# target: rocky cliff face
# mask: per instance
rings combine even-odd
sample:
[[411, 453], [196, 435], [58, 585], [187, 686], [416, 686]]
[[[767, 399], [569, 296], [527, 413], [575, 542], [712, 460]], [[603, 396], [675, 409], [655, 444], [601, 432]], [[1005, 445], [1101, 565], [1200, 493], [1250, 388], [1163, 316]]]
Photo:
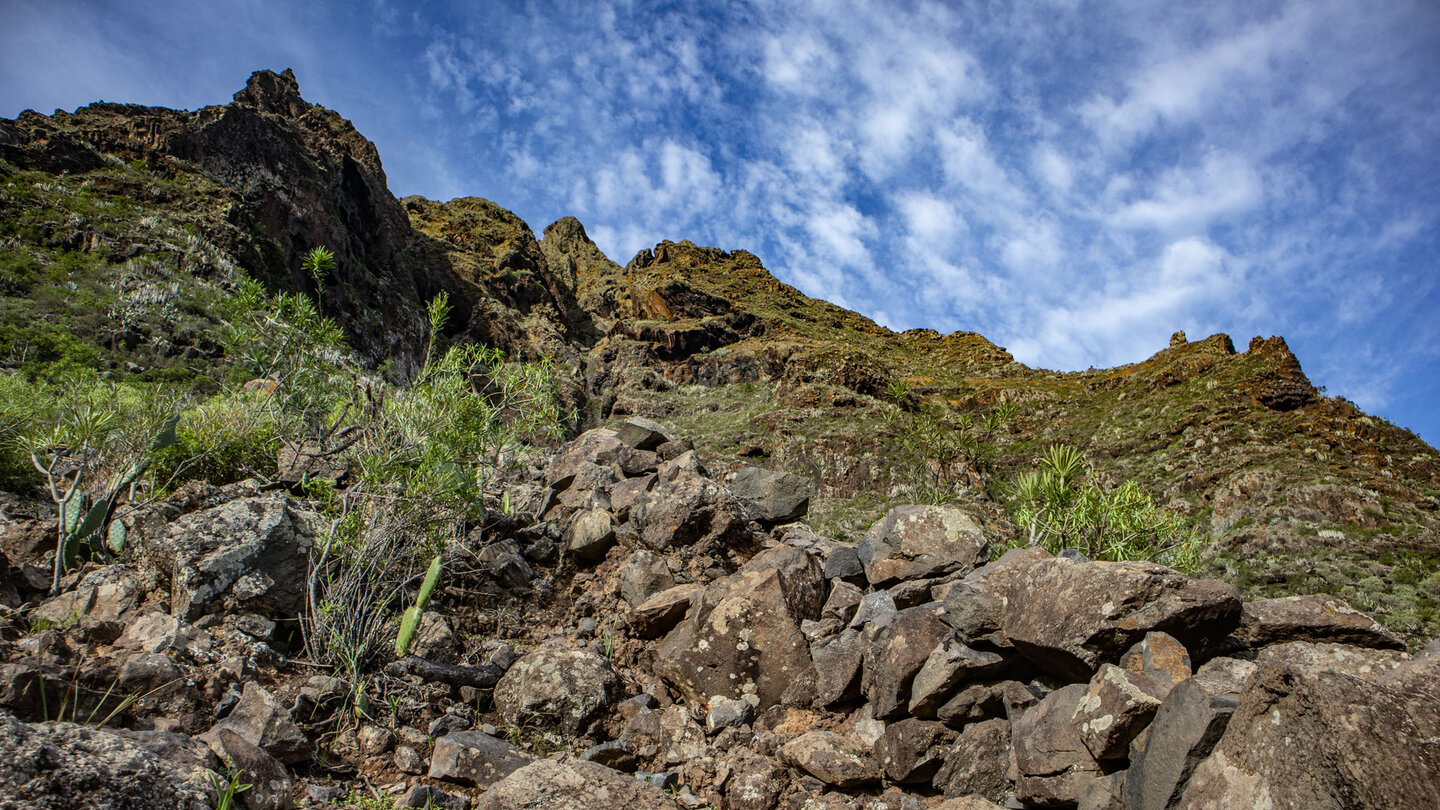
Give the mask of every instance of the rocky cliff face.
[[[494, 518], [447, 552], [447, 576], [408, 656], [351, 684], [286, 663], [322, 521], [307, 500], [244, 485], [187, 487], [135, 516], [133, 550], [115, 564], [74, 571], [53, 598], [41, 563], [56, 521], [24, 493], [6, 495], [0, 559], [0, 702], [5, 762], [57, 751], [66, 772], [0, 769], [0, 794], [135, 807], [147, 785], [173, 785], [154, 807], [210, 801], [196, 769], [228, 759], [258, 777], [252, 807], [342, 797], [359, 771], [417, 806], [587, 806], [596, 790], [637, 806], [809, 807], [1160, 806], [1402, 806], [1435, 785], [1434, 654], [1419, 649], [1440, 632], [1440, 457], [1415, 436], [1314, 389], [1282, 338], [1177, 337], [1146, 361], [1067, 374], [1027, 368], [978, 333], [895, 332], [782, 284], [749, 252], [665, 241], [621, 265], [604, 256], [572, 217], [535, 232], [490, 200], [393, 198], [375, 148], [336, 113], [305, 102], [292, 73], [258, 72], [230, 104], [189, 112], [108, 103], [0, 123], [0, 362], [13, 371], [79, 362], [120, 378], [213, 384], [227, 373], [217, 306], [242, 274], [315, 298], [365, 361], [405, 378], [426, 346], [424, 304], [443, 291], [455, 307], [446, 336], [557, 361], [582, 435], [513, 482], [521, 512]], [[1204, 576], [1027, 550], [990, 559], [1018, 536], [1007, 507], [1009, 482], [1055, 441], [1081, 448], [1096, 480], [1137, 482], [1202, 532]], [[104, 716], [111, 685], [145, 698], [119, 715], [123, 734], [52, 722], [48, 701], [65, 695]], [[336, 252], [336, 272], [320, 286], [300, 269], [304, 252], [322, 244]], [[1301, 760], [1287, 753], [1290, 738], [1318, 741]], [[368, 714], [349, 702], [372, 689]]]

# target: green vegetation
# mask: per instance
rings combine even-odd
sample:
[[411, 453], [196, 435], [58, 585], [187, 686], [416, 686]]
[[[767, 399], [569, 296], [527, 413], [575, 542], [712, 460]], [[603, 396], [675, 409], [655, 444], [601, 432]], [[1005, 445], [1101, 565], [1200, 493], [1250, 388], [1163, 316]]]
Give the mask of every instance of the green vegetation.
[[1183, 571], [1193, 571], [1199, 562], [1200, 540], [1182, 517], [1158, 508], [1151, 497], [1132, 481], [1108, 490], [1087, 477], [1082, 454], [1073, 447], [1056, 443], [1042, 457], [1039, 469], [1019, 475], [1011, 487], [1014, 520], [1025, 534], [1016, 541], [1021, 544], [1039, 545], [1054, 553], [1071, 547], [1094, 560], [1153, 560]]
[[442, 557], [436, 554], [430, 565], [415, 602], [405, 613], [402, 619], [396, 642], [396, 657], [403, 657], [407, 654], [419, 624], [422, 613], [432, 594], [442, 569]]

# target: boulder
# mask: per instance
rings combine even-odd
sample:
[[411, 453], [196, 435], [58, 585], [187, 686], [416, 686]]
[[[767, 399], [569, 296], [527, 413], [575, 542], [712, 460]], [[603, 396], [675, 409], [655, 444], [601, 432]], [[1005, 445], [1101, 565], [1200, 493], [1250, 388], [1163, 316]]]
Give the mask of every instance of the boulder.
[[837, 546], [829, 551], [825, 559], [824, 572], [826, 579], [841, 580], [854, 583], [864, 583], [864, 567], [855, 548], [848, 546]]
[[1216, 693], [1209, 691], [1201, 681], [1193, 677], [1175, 686], [1158, 708], [1145, 733], [1132, 744], [1125, 788], [1126, 807], [1139, 809], [1152, 808], [1160, 810], [1174, 806], [1196, 766], [1210, 754], [1234, 712], [1237, 695], [1233, 693]]
[[1160, 682], [1145, 675], [1135, 674], [1114, 665], [1104, 664], [1091, 680], [1072, 717], [1083, 742], [1097, 761], [1122, 760], [1128, 758], [1131, 741], [1150, 723], [1164, 696], [1174, 687], [1168, 682]]
[[954, 728], [962, 728], [969, 724], [1003, 716], [1005, 712], [1004, 693], [1008, 685], [1016, 682], [1008, 681], [1001, 681], [993, 684], [971, 684], [956, 694], [940, 707], [936, 713], [937, 719]]
[[856, 700], [861, 696], [860, 685], [862, 666], [868, 644], [861, 631], [856, 629], [846, 629], [841, 634], [814, 645], [811, 650], [816, 678], [813, 700], [813, 705], [818, 708], [827, 708], [841, 702]]
[[959, 686], [967, 682], [993, 678], [1003, 673], [1009, 663], [1006, 658], [995, 652], [975, 649], [952, 637], [935, 647], [914, 678], [910, 693], [909, 712], [917, 717], [934, 718], [941, 707], [953, 696]]
[[1061, 558], [1031, 561], [1007, 585], [1003, 631], [1015, 648], [1047, 672], [1072, 681], [1088, 681], [1102, 663], [1112, 663], [1148, 633], [1159, 629], [1179, 639], [1189, 649], [1206, 649], [1226, 636], [1239, 624], [1241, 601], [1235, 587], [1217, 580], [1194, 580], [1162, 566], [1143, 562], [1074, 562]]
[[656, 647], [654, 671], [677, 689], [691, 706], [704, 706], [716, 695], [752, 700], [761, 712], [777, 704], [790, 681], [811, 666], [810, 648], [799, 627], [803, 617], [792, 602], [781, 570], [776, 568], [743, 571], [710, 584], [682, 621]]
[[1195, 768], [1176, 808], [1323, 807], [1392, 808], [1433, 806], [1440, 786], [1440, 655], [1400, 661], [1393, 667], [1350, 667], [1348, 662], [1337, 665], [1319, 655], [1261, 660], [1214, 752]]
[[584, 465], [591, 464], [618, 468], [618, 453], [623, 444], [615, 431], [599, 428], [587, 431], [569, 443], [550, 461], [544, 476], [552, 490], [559, 492], [570, 488]]
[[639, 550], [632, 554], [623, 565], [620, 574], [620, 590], [622, 598], [632, 607], [640, 605], [650, 597], [674, 586], [675, 582], [666, 561], [648, 550]]
[[851, 788], [879, 782], [883, 773], [868, 749], [854, 736], [825, 731], [811, 731], [797, 737], [784, 745], [779, 751], [782, 760], [831, 786], [842, 788]]
[[741, 503], [750, 517], [764, 524], [774, 525], [800, 519], [807, 513], [811, 492], [811, 481], [806, 477], [788, 473], [777, 472], [753, 466], [744, 468], [736, 472], [730, 484], [730, 491]]
[[662, 444], [675, 441], [676, 437], [665, 427], [659, 423], [645, 417], [632, 417], [615, 427], [615, 434], [623, 444], [638, 450], [649, 451], [656, 450]]
[[506, 722], [516, 725], [538, 724], [557, 728], [572, 736], [585, 733], [619, 697], [622, 683], [607, 659], [592, 651], [555, 647], [543, 647], [517, 660], [494, 687], [494, 703]]
[[947, 506], [900, 506], [894, 508], [868, 530], [857, 548], [857, 553], [865, 568], [865, 575], [872, 586], [881, 587], [894, 582], [973, 568], [984, 560], [988, 551], [988, 544], [981, 529], [970, 516], [958, 509]]
[[304, 611], [310, 551], [326, 525], [317, 514], [292, 508], [284, 493], [239, 499], [179, 517], [157, 538], [144, 534], [138, 552], [144, 562], [171, 583], [171, 614], [188, 622], [211, 612], [253, 612], [279, 619], [296, 617]]
[[1404, 643], [1387, 628], [1328, 593], [1249, 601], [1244, 604], [1242, 618], [1235, 636], [1253, 648], [1289, 641], [1326, 642], [1381, 649], [1404, 649]]
[[148, 653], [179, 652], [194, 658], [209, 652], [213, 644], [209, 632], [185, 623], [166, 613], [154, 612], [142, 615], [133, 621], [115, 643], [116, 647]]
[[936, 607], [926, 605], [899, 611], [890, 626], [880, 631], [872, 638], [865, 654], [862, 688], [873, 708], [876, 719], [887, 720], [904, 713], [908, 706], [912, 683], [918, 673], [949, 632], [949, 628], [938, 620]]
[[428, 775], [432, 779], [437, 779], [486, 788], [533, 761], [534, 758], [506, 742], [478, 731], [454, 731], [436, 740]]
[[725, 548], [738, 542], [747, 536], [744, 514], [739, 504], [720, 484], [709, 477], [690, 451], [661, 465], [654, 486], [639, 496], [631, 508], [631, 521], [638, 527], [641, 542], [647, 548], [658, 551], [691, 546]]
[[262, 749], [230, 729], [221, 729], [208, 739], [212, 750], [229, 772], [251, 787], [242, 794], [246, 810], [287, 810], [292, 807], [292, 779], [282, 763]]
[[835, 619], [844, 624], [848, 623], [863, 599], [864, 595], [860, 588], [848, 582], [833, 579], [829, 595], [822, 607], [821, 614], [822, 619]]
[[950, 747], [950, 752], [933, 779], [933, 786], [947, 797], [974, 795], [996, 802], [1003, 802], [1013, 795], [1013, 787], [1007, 775], [1010, 762], [1011, 733], [1009, 720], [997, 718], [967, 725]]
[[929, 783], [945, 760], [955, 733], [940, 723], [913, 718], [907, 718], [888, 725], [877, 744], [875, 753], [880, 765], [890, 780], [897, 783]]
[[276, 700], [270, 692], [252, 681], [245, 683], [240, 700], [232, 711], [200, 738], [213, 748], [218, 744], [218, 734], [228, 729], [287, 765], [306, 761], [311, 756], [311, 745], [304, 733], [293, 721], [288, 710]]
[[102, 621], [123, 621], [131, 616], [145, 594], [145, 590], [136, 571], [125, 565], [110, 565], [86, 574], [73, 589], [46, 600], [37, 608], [34, 615], [55, 624], [70, 625], [83, 616]]
[[216, 797], [203, 767], [178, 757], [159, 755], [140, 742], [107, 730], [66, 723], [24, 724], [5, 711], [0, 713], [0, 806], [41, 810], [67, 810], [71, 808], [126, 808], [132, 810], [210, 810]]
[[789, 602], [801, 618], [812, 620], [819, 618], [825, 601], [826, 581], [823, 575], [823, 567], [817, 558], [809, 552], [788, 546], [777, 546], [758, 553], [737, 572], [741, 574], [756, 571], [776, 570], [780, 573], [781, 583]]
[[581, 563], [592, 564], [604, 559], [606, 552], [617, 542], [610, 512], [602, 509], [589, 509], [577, 513], [572, 517], [569, 529], [568, 548], [576, 560]]
[[552, 810], [675, 810], [675, 803], [671, 795], [632, 776], [598, 764], [578, 759], [553, 760], [545, 759], [525, 765], [490, 787], [475, 803], [474, 810], [513, 810], [517, 808], [546, 808]]
[[1017, 777], [1015, 792], [1019, 801], [1044, 806], [1075, 805], [1089, 783], [1100, 774], [1100, 768], [1086, 746], [1072, 718], [1087, 689], [1087, 684], [1071, 684], [1049, 694], [1021, 715], [1013, 724], [1011, 733]]

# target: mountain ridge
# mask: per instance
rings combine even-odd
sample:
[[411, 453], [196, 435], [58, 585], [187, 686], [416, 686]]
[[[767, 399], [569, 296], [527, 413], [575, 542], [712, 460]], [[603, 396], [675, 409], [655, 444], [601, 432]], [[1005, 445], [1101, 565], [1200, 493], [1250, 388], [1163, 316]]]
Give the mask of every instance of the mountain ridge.
[[[425, 344], [424, 303], [444, 291], [455, 305], [445, 336], [491, 345], [522, 358], [551, 357], [569, 369], [564, 395], [586, 427], [632, 413], [677, 421], [722, 473], [754, 459], [814, 478], [823, 502], [812, 512], [827, 531], [854, 538], [891, 504], [914, 497], [914, 459], [900, 458], [898, 421], [935, 408], [946, 431], [1008, 403], [1018, 411], [1011, 424], [987, 437], [993, 459], [920, 460], [996, 530], [1014, 533], [1003, 504], [1008, 481], [1055, 441], [1079, 446], [1102, 479], [1137, 481], [1206, 532], [1216, 568], [1264, 596], [1319, 588], [1342, 592], [1414, 636], [1435, 635], [1440, 621], [1431, 607], [1415, 608], [1414, 586], [1440, 569], [1440, 461], [1419, 437], [1316, 390], [1281, 337], [1256, 338], [1240, 353], [1225, 334], [1191, 342], [1180, 335], [1147, 359], [1110, 369], [1066, 373], [1029, 368], [977, 332], [894, 331], [779, 282], [753, 254], [666, 240], [621, 265], [604, 256], [575, 218], [561, 218], [537, 235], [512, 212], [479, 197], [437, 202], [390, 194], [378, 150], [338, 114], [304, 101], [293, 73], [259, 71], [229, 104], [188, 112], [105, 102], [49, 117], [30, 112], [0, 123], [0, 154], [11, 189], [0, 212], [11, 223], [7, 257], [52, 269], [63, 258], [91, 271], [96, 302], [119, 296], [116, 269], [149, 256], [182, 267], [165, 277], [188, 314], [163, 322], [144, 314], [123, 330], [39, 309], [4, 326], [12, 347], [38, 345], [45, 322], [90, 338], [86, 356], [115, 373], [159, 376], [201, 356], [221, 362], [212, 335], [222, 326], [199, 304], [185, 305], [192, 281], [220, 285], [194, 301], [225, 293], [211, 252], [274, 288], [314, 297], [367, 361], [412, 376]], [[302, 256], [319, 245], [336, 252], [336, 275], [322, 287], [302, 271]], [[32, 282], [11, 280], [19, 303]], [[183, 232], [205, 243], [192, 251]], [[1381, 581], [1359, 592], [1355, 582]]]

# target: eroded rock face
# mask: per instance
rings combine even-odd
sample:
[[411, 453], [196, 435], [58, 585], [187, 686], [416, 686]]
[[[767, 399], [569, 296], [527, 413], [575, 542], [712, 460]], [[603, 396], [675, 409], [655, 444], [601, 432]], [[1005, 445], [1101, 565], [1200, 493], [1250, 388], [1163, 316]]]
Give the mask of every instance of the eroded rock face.
[[4, 711], [0, 713], [0, 803], [10, 807], [55, 810], [83, 807], [101, 810], [210, 810], [215, 797], [202, 767], [181, 758], [157, 755], [138, 742], [109, 731], [64, 723], [25, 724]]
[[1015, 648], [1047, 672], [1074, 681], [1088, 680], [1102, 663], [1118, 661], [1120, 656], [1152, 630], [1165, 631], [1192, 649], [1203, 649], [1226, 637], [1239, 623], [1242, 605], [1235, 587], [1217, 580], [1191, 579], [1163, 566], [1139, 562], [1074, 562], [1061, 558], [1033, 561], [1009, 583], [1003, 630]]
[[323, 525], [318, 515], [293, 508], [284, 494], [243, 498], [182, 516], [168, 527], [163, 536], [145, 539], [139, 555], [171, 583], [171, 613], [189, 622], [207, 613], [220, 611], [255, 612], [278, 618], [292, 618], [303, 612], [310, 551]]
[[871, 584], [878, 587], [898, 581], [925, 577], [974, 567], [984, 560], [988, 545], [982, 530], [969, 515], [954, 507], [940, 506], [901, 506], [894, 508], [869, 529], [857, 548], [867, 578]]
[[1260, 662], [1213, 754], [1196, 767], [1176, 807], [1188, 809], [1259, 807], [1425, 807], [1433, 804], [1440, 786], [1440, 656], [1399, 662], [1395, 667], [1345, 671], [1347, 666], [1334, 667], [1321, 658], [1296, 656]]
[[740, 506], [721, 484], [711, 478], [690, 451], [661, 464], [653, 487], [639, 496], [631, 510], [631, 518], [638, 528], [642, 543], [649, 549], [660, 551], [683, 547], [722, 548], [739, 542], [746, 536], [744, 515]]
[[578, 735], [587, 731], [620, 696], [620, 679], [605, 658], [587, 650], [544, 647], [516, 661], [496, 685], [494, 695], [495, 704], [507, 722], [518, 725], [537, 724], [556, 727], [571, 735]]
[[559, 761], [546, 759], [534, 762], [520, 768], [490, 787], [476, 802], [474, 810], [512, 810], [516, 808], [551, 808], [558, 810], [674, 810], [675, 804], [671, 795], [632, 776], [595, 763], [574, 759]]

